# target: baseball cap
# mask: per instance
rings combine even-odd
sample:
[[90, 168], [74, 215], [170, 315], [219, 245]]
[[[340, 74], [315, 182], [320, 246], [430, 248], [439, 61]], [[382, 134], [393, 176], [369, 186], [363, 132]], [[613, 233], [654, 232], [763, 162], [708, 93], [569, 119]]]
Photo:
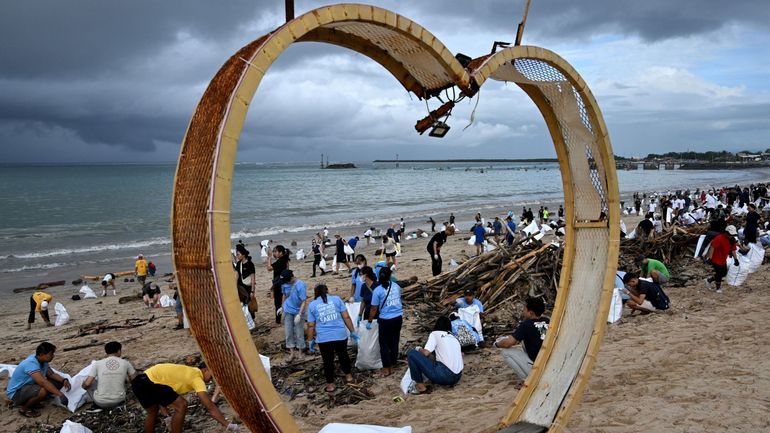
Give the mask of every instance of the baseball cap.
[[48, 305], [49, 305], [48, 301], [42, 301], [41, 304], [41, 309], [47, 309]]
[[735, 226], [734, 225], [730, 225], [726, 227], [726, 232], [727, 232], [731, 235], [737, 235], [737, 230]]

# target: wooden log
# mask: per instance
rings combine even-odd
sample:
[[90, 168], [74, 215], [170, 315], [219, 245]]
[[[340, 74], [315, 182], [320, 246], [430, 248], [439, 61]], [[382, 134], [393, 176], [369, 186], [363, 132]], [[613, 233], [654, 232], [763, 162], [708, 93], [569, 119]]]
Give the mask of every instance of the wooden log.
[[[104, 275], [100, 276], [92, 276], [82, 275], [80, 278], [84, 280], [94, 281], [98, 281], [102, 279]], [[113, 274], [117, 277], [133, 276], [136, 273], [132, 270], [133, 271], [124, 271], [115, 273]]]
[[51, 287], [57, 286], [61, 286], [65, 284], [65, 280], [55, 281], [51, 282], [41, 283], [36, 286], [17, 288], [13, 289], [13, 293], [20, 293], [28, 291], [42, 290]]

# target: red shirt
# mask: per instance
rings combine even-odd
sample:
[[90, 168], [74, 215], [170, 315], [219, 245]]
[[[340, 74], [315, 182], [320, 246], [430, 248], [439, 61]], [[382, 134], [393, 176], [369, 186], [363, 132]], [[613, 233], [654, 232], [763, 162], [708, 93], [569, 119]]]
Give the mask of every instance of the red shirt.
[[736, 246], [731, 241], [728, 235], [724, 233], [717, 236], [711, 243], [712, 255], [711, 260], [714, 264], [723, 266], [726, 265], [727, 259], [730, 253], [736, 251]]

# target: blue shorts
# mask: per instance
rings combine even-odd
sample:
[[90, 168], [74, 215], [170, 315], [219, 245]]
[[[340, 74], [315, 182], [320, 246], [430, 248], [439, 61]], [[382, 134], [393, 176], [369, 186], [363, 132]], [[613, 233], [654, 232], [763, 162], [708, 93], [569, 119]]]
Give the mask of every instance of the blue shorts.
[[183, 312], [183, 308], [180, 299], [177, 299], [175, 302], [175, 309], [177, 314], [182, 314]]

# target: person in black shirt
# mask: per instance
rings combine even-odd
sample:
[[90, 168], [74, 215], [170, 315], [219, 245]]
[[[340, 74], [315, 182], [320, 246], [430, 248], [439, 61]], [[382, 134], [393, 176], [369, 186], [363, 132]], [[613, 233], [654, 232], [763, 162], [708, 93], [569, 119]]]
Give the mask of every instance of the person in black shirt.
[[361, 321], [369, 317], [370, 314], [373, 292], [380, 284], [377, 280], [377, 276], [372, 268], [368, 266], [364, 266], [360, 271], [363, 277], [364, 283], [361, 288], [360, 297], [361, 299], [359, 313], [355, 322], [355, 326], [357, 329]]
[[666, 310], [669, 308], [670, 302], [669, 298], [658, 284], [639, 279], [639, 275], [634, 273], [626, 273], [623, 278], [623, 282], [627, 288], [627, 293], [630, 297], [626, 304], [632, 311], [640, 311], [644, 313]]
[[744, 239], [746, 243], [753, 243], [757, 241], [758, 232], [759, 224], [761, 218], [756, 209], [756, 205], [752, 203], [748, 205], [748, 212], [746, 216], [746, 220], [744, 228]]
[[435, 221], [431, 216], [427, 222], [431, 224], [431, 233], [434, 233], [435, 231]]
[[[235, 257], [237, 261], [233, 265], [237, 275], [237, 279], [236, 283], [239, 299], [242, 305], [248, 305], [252, 299], [255, 283], [255, 268], [248, 251], [240, 242], [236, 247], [236, 252]], [[252, 319], [255, 314], [251, 311]]]
[[644, 240], [650, 238], [654, 226], [653, 222], [646, 218], [638, 223], [636, 230], [636, 237]]
[[282, 283], [280, 276], [283, 271], [289, 268], [290, 252], [282, 245], [277, 245], [273, 250], [268, 249], [268, 253], [267, 270], [273, 272], [272, 286], [270, 290], [273, 296], [274, 301], [276, 325], [281, 323], [283, 296], [281, 287]]
[[324, 268], [320, 268], [321, 259], [323, 258], [323, 246], [317, 243], [315, 239], [312, 239], [312, 245], [311, 249], [312, 251], [314, 260], [313, 265], [313, 272], [311, 277], [316, 277], [316, 267], [318, 266], [321, 271], [322, 277], [326, 272]]
[[[520, 323], [512, 335], [502, 336], [495, 341], [494, 346], [500, 348], [504, 360], [521, 380], [525, 380], [531, 371], [534, 362], [545, 338], [549, 323], [549, 318], [543, 316], [545, 305], [542, 298], [529, 297], [526, 301], [524, 312], [524, 320]], [[521, 350], [516, 346], [520, 343], [524, 346]]]
[[447, 238], [446, 231], [442, 230], [435, 234], [430, 240], [427, 246], [427, 250], [431, 257], [432, 267], [432, 272], [433, 276], [439, 275], [442, 270], [442, 259], [440, 254], [441, 246], [446, 242]]

